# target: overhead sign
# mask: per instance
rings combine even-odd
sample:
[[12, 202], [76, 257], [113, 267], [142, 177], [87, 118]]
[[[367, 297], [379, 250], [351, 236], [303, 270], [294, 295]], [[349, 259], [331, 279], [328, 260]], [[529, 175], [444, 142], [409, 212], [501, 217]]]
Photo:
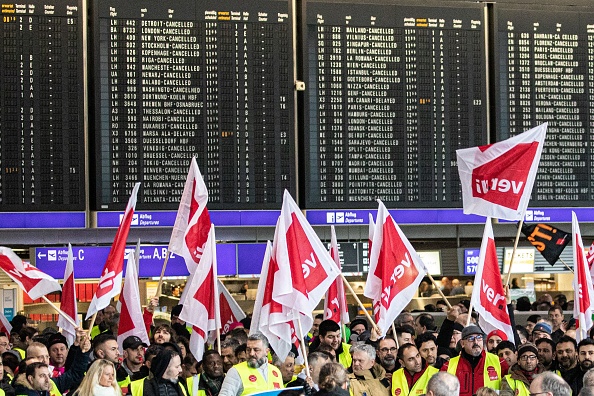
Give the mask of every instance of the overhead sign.
[[[74, 271], [76, 279], [89, 279], [100, 278], [104, 265], [110, 250], [110, 246], [93, 247], [73, 247]], [[41, 270], [57, 279], [63, 279], [68, 252], [68, 248], [63, 247], [57, 248], [35, 248], [35, 255], [34, 264]], [[140, 253], [139, 272], [139, 277], [159, 277], [167, 251], [167, 245], [141, 245]], [[222, 276], [229, 275], [236, 275], [236, 244], [217, 244], [218, 274]], [[171, 254], [168, 261], [165, 276], [185, 276], [189, 275], [184, 259], [178, 255]], [[134, 250], [135, 246], [131, 245], [126, 248], [127, 252]]]

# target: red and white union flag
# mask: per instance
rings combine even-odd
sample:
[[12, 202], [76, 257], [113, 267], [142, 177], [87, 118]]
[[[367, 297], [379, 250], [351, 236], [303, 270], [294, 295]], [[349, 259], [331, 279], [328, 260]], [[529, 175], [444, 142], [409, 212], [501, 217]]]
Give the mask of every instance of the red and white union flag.
[[529, 202], [543, 147], [548, 123], [546, 123], [509, 139], [489, 145], [457, 150], [457, 161], [463, 196], [463, 208], [465, 214], [473, 214], [509, 220], [522, 220]]
[[573, 284], [574, 291], [576, 291], [574, 299], [574, 317], [576, 320], [576, 341], [578, 342], [588, 337], [587, 332], [593, 325], [592, 315], [594, 314], [594, 308], [591, 300], [594, 296], [594, 292], [592, 282], [592, 278], [589, 273], [588, 266], [582, 240], [581, 233], [576, 214], [572, 211], [572, 229], [573, 259], [575, 268]]
[[483, 330], [487, 333], [497, 329], [502, 330], [507, 334], [509, 340], [513, 343], [514, 337], [514, 333], [507, 308], [505, 293], [503, 287], [492, 227], [491, 222], [491, 218], [487, 217], [479, 257], [479, 261], [475, 276], [475, 285], [479, 285], [477, 290], [476, 286], [471, 298], [471, 303], [475, 310], [479, 315], [479, 324]]

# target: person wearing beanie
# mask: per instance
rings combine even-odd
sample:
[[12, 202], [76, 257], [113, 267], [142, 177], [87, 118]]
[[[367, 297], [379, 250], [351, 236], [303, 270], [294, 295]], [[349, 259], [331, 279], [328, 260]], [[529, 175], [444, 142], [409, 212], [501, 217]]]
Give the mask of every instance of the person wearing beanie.
[[527, 343], [518, 347], [517, 356], [517, 363], [510, 368], [509, 373], [502, 381], [500, 393], [501, 396], [528, 396], [530, 393], [530, 385], [536, 375], [545, 371], [544, 366], [538, 362], [538, 352], [536, 346], [531, 343]]
[[536, 342], [537, 340], [541, 338], [545, 338], [552, 339], [551, 335], [552, 331], [551, 327], [548, 323], [544, 322], [540, 322], [535, 325], [532, 331], [532, 342]]
[[456, 345], [460, 339], [461, 333], [464, 327], [461, 323], [457, 322], [458, 317], [460, 314], [460, 308], [456, 305], [447, 310], [447, 315], [440, 328], [437, 338], [437, 346], [440, 348], [447, 348], [452, 356], [456, 356], [458, 354], [456, 351]]
[[349, 327], [351, 331], [351, 334], [355, 334], [360, 335], [364, 332], [368, 330], [369, 330], [367, 321], [364, 319], [359, 318], [352, 320], [349, 326]]
[[51, 373], [53, 378], [60, 376], [64, 373], [68, 354], [68, 346], [66, 338], [61, 333], [56, 333], [49, 338], [47, 345], [50, 359], [50, 363], [53, 368], [53, 372]]
[[506, 361], [491, 353], [485, 351], [485, 334], [477, 325], [471, 325], [464, 328], [461, 334], [461, 345], [462, 349], [459, 355], [451, 359], [442, 366], [441, 371], [446, 371], [456, 376], [460, 382], [460, 396], [473, 396], [479, 388], [485, 386], [496, 390], [500, 389], [501, 380], [507, 373], [509, 368]]
[[508, 341], [508, 337], [507, 336], [503, 331], [497, 329], [492, 331], [487, 335], [487, 350], [488, 352], [495, 353], [496, 348], [498, 344], [502, 341]]
[[181, 364], [181, 358], [178, 352], [168, 349], [163, 349], [154, 357], [150, 368], [151, 378], [132, 382], [129, 387], [128, 391], [128, 395], [137, 396], [153, 396], [168, 395], [187, 396], [187, 392], [184, 386], [180, 384], [178, 378], [182, 371]]

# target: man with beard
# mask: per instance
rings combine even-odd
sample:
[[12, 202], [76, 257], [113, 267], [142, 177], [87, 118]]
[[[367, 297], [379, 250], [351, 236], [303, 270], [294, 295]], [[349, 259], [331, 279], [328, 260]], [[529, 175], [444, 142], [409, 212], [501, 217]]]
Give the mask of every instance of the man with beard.
[[577, 351], [577, 345], [576, 340], [568, 336], [562, 336], [556, 346], [556, 356], [558, 364], [558, 369], [562, 378], [571, 386], [577, 396], [577, 393], [573, 387], [579, 380], [580, 384], [583, 376], [583, 374], [578, 364]]
[[267, 357], [270, 350], [268, 340], [262, 333], [256, 332], [248, 337], [246, 352], [248, 357], [246, 362], [240, 363], [232, 367], [227, 373], [223, 382], [219, 395], [222, 396], [233, 396], [248, 395], [257, 392], [283, 388], [282, 377], [280, 370], [271, 364], [268, 364]]
[[462, 349], [460, 355], [453, 358], [442, 366], [441, 370], [457, 376], [460, 382], [460, 396], [469, 396], [474, 395], [479, 388], [484, 386], [494, 389], [499, 389], [501, 379], [507, 374], [508, 366], [505, 360], [500, 360], [499, 357], [484, 350], [484, 341], [485, 335], [481, 329], [475, 325], [471, 325], [464, 328], [461, 334], [461, 345]]
[[195, 375], [187, 379], [187, 385], [190, 396], [218, 396], [225, 376], [223, 369], [223, 360], [216, 350], [209, 350], [204, 353], [202, 361], [202, 374]]
[[363, 344], [351, 347], [352, 359], [352, 369], [353, 373], [348, 376], [350, 383], [352, 396], [362, 396], [366, 395], [381, 396], [389, 396], [388, 383], [385, 379], [385, 370], [379, 364], [375, 363], [376, 354], [374, 349], [371, 345]]
[[545, 371], [544, 367], [538, 362], [537, 350], [536, 346], [530, 343], [526, 343], [518, 348], [518, 358], [517, 363], [512, 366], [509, 371], [510, 373], [504, 377], [502, 381], [500, 395], [503, 396], [512, 396], [519, 395], [524, 396], [529, 394], [530, 385], [533, 380], [535, 375], [539, 374]]
[[574, 395], [577, 395], [583, 386], [583, 378], [585, 373], [589, 370], [594, 367], [594, 340], [590, 338], [586, 338], [581, 340], [577, 347], [578, 355], [578, 366], [580, 369], [573, 378], [571, 382], [566, 380], [572, 389]]
[[538, 355], [539, 363], [542, 364], [547, 371], [557, 371], [557, 365], [555, 359], [555, 343], [551, 339], [545, 338], [541, 338], [536, 341], [536, 346], [538, 351]]
[[280, 370], [285, 388], [288, 383], [296, 379], [296, 376], [294, 375], [295, 361], [295, 353], [289, 352], [287, 357], [283, 363], [280, 359], [276, 354], [273, 357], [272, 364]]
[[438, 356], [437, 340], [433, 334], [429, 332], [426, 332], [417, 337], [415, 341], [415, 344], [419, 352], [421, 357], [427, 362], [427, 365], [435, 367], [439, 370], [446, 361], [442, 358]]
[[392, 379], [392, 375], [399, 367], [396, 362], [397, 349], [396, 344], [394, 339], [390, 337], [385, 337], [379, 341], [378, 347], [376, 351], [377, 358], [377, 362], [383, 367], [386, 372], [386, 378], [390, 383]]
[[425, 394], [428, 382], [431, 377], [440, 370], [427, 364], [421, 356], [418, 349], [412, 344], [404, 344], [399, 348], [398, 353], [399, 362], [402, 367], [393, 374], [392, 383], [392, 395], [412, 395]]
[[240, 362], [236, 353], [237, 348], [240, 346], [240, 342], [232, 338], [228, 338], [221, 345], [221, 355], [223, 359], [223, 369], [226, 374], [232, 366]]

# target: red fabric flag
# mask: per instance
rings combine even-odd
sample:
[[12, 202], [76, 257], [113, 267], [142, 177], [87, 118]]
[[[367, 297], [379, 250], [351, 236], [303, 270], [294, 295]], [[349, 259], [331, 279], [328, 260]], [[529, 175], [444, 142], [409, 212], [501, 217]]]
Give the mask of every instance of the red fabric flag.
[[22, 261], [10, 248], [4, 247], [0, 247], [0, 268], [5, 271], [7, 275], [25, 291], [31, 299], [35, 300], [49, 293], [61, 290], [59, 283], [52, 277], [44, 273], [35, 267]]
[[139, 290], [138, 271], [140, 252], [140, 241], [138, 241], [136, 249], [129, 252], [127, 262], [126, 274], [119, 300], [120, 316], [117, 339], [120, 350], [123, 350], [123, 341], [130, 336], [137, 336], [147, 345], [151, 345], [144, 322]]
[[[324, 319], [330, 319], [337, 323], [347, 324], [350, 321], [342, 277], [337, 277], [328, 290], [325, 297], [324, 310]], [[337, 240], [333, 224], [331, 227], [331, 241], [330, 254], [336, 264], [338, 269], [341, 270]]]
[[95, 294], [89, 306], [87, 313], [87, 319], [95, 314], [95, 313], [109, 305], [111, 299], [120, 293], [123, 275], [123, 268], [127, 237], [130, 229], [137, 199], [137, 194], [141, 183], [136, 183], [129, 200], [124, 214], [119, 227], [117, 231], [108, 256]]
[[[73, 256], [71, 244], [68, 244], [68, 255], [65, 270], [60, 305], [60, 309], [75, 323], [79, 324], [77, 306], [77, 300], [75, 286], [75, 280], [73, 270]], [[72, 323], [64, 318], [61, 314], [56, 324], [62, 329], [62, 334], [67, 338], [68, 345], [72, 345], [76, 336], [76, 330]]]
[[195, 159], [196, 158], [192, 158], [190, 167], [183, 194], [181, 199], [168, 250], [184, 258], [189, 272], [193, 273], [198, 265], [204, 249], [212, 223], [211, 222], [209, 213], [206, 207], [208, 200], [208, 191]]
[[408, 303], [416, 294], [420, 283], [426, 273], [424, 264], [404, 234], [395, 222], [382, 202], [378, 200], [379, 206], [373, 238], [370, 266], [364, 295], [375, 301], [379, 301], [379, 305], [375, 311], [378, 325], [384, 334]]
[[247, 317], [239, 305], [229, 292], [222, 282], [218, 278], [217, 280], [219, 292], [219, 303], [222, 329], [222, 333], [227, 333], [231, 324], [239, 321]]
[[536, 176], [545, 138], [547, 127], [546, 123], [519, 135], [490, 145], [456, 150], [460, 180], [462, 185], [464, 213], [481, 215], [510, 220], [519, 220], [523, 218], [528, 204]]
[[483, 330], [487, 333], [498, 329], [504, 331], [511, 342], [514, 342], [514, 333], [507, 308], [506, 299], [501, 277], [491, 222], [491, 218], [488, 216], [485, 226], [474, 283], [475, 287], [471, 299], [471, 303], [475, 310], [479, 315], [479, 324]]
[[313, 323], [312, 311], [316, 308], [321, 299], [339, 273], [337, 266], [324, 246], [289, 193], [285, 190], [281, 212], [276, 228], [273, 244], [272, 259], [279, 267], [274, 276], [274, 288], [272, 298], [277, 302], [301, 314], [303, 332], [307, 332]]
[[179, 316], [180, 319], [193, 326], [193, 341], [191, 338], [190, 347], [191, 351], [195, 358], [200, 361], [204, 352], [204, 345], [207, 339], [208, 331], [220, 328], [221, 319], [220, 318], [219, 299], [214, 297], [219, 295], [217, 280], [217, 270], [216, 239], [214, 225], [211, 225], [205, 248], [199, 263], [191, 278], [191, 282], [185, 287], [190, 289], [183, 304], [183, 308]]
[[[369, 217], [368, 243], [368, 252], [367, 263], [368, 269], [371, 262], [371, 254], [374, 234], [375, 224], [372, 214], [370, 212]], [[380, 294], [377, 294], [378, 298], [373, 300], [372, 304], [375, 322], [378, 323], [380, 316], [380, 303], [381, 303], [379, 298]]]
[[272, 348], [282, 361], [287, 357], [288, 353], [291, 349], [291, 344], [296, 343], [295, 334], [296, 325], [294, 319], [296, 315], [292, 310], [273, 300], [274, 278], [275, 274], [278, 270], [278, 265], [272, 258], [272, 244], [268, 242], [264, 258], [251, 322], [250, 333], [261, 332], [267, 337]]
[[592, 282], [592, 278], [588, 272], [587, 261], [585, 255], [581, 233], [576, 214], [572, 210], [572, 233], [574, 272], [573, 288], [575, 292], [574, 301], [574, 317], [576, 320], [576, 341], [578, 342], [588, 337], [587, 331], [592, 327], [593, 323], [592, 315], [594, 314], [594, 307], [591, 300], [594, 296], [594, 292]]

